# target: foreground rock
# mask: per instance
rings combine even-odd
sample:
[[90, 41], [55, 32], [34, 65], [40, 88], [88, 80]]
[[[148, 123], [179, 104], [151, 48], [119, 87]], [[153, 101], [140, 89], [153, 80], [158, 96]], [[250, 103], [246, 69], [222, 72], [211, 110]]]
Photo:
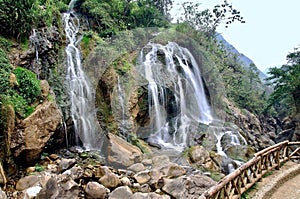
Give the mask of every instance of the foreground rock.
[[37, 159], [48, 141], [60, 124], [62, 118], [59, 110], [55, 102], [46, 100], [41, 104], [40, 104], [32, 114], [21, 122], [17, 127], [18, 131], [9, 136], [11, 139], [11, 147], [13, 151], [15, 156], [18, 157], [22, 154], [22, 158], [29, 163]]

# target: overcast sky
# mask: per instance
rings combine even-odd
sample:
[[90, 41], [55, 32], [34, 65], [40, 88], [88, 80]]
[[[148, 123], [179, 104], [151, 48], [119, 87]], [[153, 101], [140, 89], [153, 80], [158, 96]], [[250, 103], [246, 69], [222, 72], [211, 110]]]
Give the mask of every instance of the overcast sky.
[[[245, 25], [237, 22], [228, 27], [227, 29], [221, 28], [217, 31], [222, 33], [223, 37], [236, 48], [239, 52], [244, 54], [254, 62], [260, 70], [265, 71], [265, 69], [269, 67], [280, 66], [286, 63], [286, 55], [300, 45], [300, 0], [228, 0], [229, 3], [232, 3], [233, 7], [240, 11], [246, 22]], [[211, 8], [215, 5], [223, 2], [223, 0], [187, 0], [201, 3], [204, 8]], [[175, 4], [184, 2], [186, 0], [175, 0]]]

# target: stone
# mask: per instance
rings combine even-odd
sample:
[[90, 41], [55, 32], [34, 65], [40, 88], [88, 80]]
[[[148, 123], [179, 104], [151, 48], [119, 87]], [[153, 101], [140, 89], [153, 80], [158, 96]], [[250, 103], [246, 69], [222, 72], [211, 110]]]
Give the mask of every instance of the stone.
[[120, 198], [126, 199], [128, 198], [129, 199], [133, 194], [131, 190], [128, 186], [122, 186], [117, 188], [109, 194], [109, 198], [107, 199], [122, 199]]
[[133, 164], [141, 161], [142, 154], [141, 150], [137, 147], [132, 145], [124, 140], [117, 136], [112, 134], [108, 134], [109, 140], [108, 138], [107, 161], [109, 165], [112, 165], [118, 167], [125, 167], [125, 168]]
[[139, 192], [146, 193], [148, 193], [152, 191], [152, 190], [149, 184], [144, 184], [142, 185], [138, 188]]
[[63, 173], [64, 175], [68, 175], [72, 178], [70, 179], [77, 180], [83, 177], [84, 171], [81, 167], [77, 166], [76, 166], [72, 167], [73, 168], [67, 170], [64, 172]]
[[171, 197], [167, 195], [160, 195], [156, 193], [153, 192], [149, 193], [144, 193], [138, 192], [134, 194], [133, 195], [130, 199], [171, 199]]
[[25, 176], [25, 177], [20, 179], [17, 183], [16, 186], [16, 190], [21, 191], [22, 191], [30, 187], [31, 187], [38, 182], [39, 182], [39, 177], [34, 175], [30, 175], [32, 176]]
[[33, 199], [37, 196], [40, 191], [41, 191], [42, 187], [38, 185], [31, 187], [27, 189], [26, 189], [24, 198], [27, 199]]
[[162, 188], [163, 191], [175, 198], [184, 198], [185, 186], [186, 177], [178, 177], [180, 178], [172, 179], [165, 179], [165, 184]]
[[40, 82], [41, 90], [41, 94], [43, 98], [45, 98], [49, 95], [50, 89], [50, 87], [48, 81], [44, 80], [41, 80]]
[[104, 199], [106, 197], [106, 193], [107, 191], [105, 187], [97, 182], [88, 182], [85, 188], [86, 197], [89, 199], [95, 198], [100, 199]]
[[44, 185], [42, 189], [37, 196], [37, 199], [53, 198], [57, 198], [57, 197], [59, 194], [59, 189], [57, 179], [55, 177], [51, 177], [51, 178], [47, 180], [45, 185]]
[[132, 184], [129, 178], [125, 176], [120, 179], [122, 185], [127, 186], [131, 186]]
[[173, 164], [168, 167], [167, 177], [172, 178], [182, 176], [186, 174], [186, 170], [183, 167], [176, 164]]
[[0, 199], [7, 199], [6, 193], [3, 191], [2, 190], [0, 186]]
[[59, 157], [57, 154], [51, 154], [50, 153], [49, 158], [54, 161], [60, 158]]
[[194, 163], [204, 164], [209, 158], [210, 160], [210, 156], [209, 153], [203, 146], [197, 145], [198, 146], [194, 146], [190, 149], [189, 154], [191, 161]]
[[12, 133], [15, 135], [11, 135], [11, 147], [16, 157], [24, 153], [26, 162], [30, 163], [39, 158], [40, 153], [42, 152], [45, 146], [58, 127], [60, 126], [62, 118], [61, 114], [55, 102], [53, 101], [49, 101], [45, 100], [43, 103], [37, 106], [35, 111], [29, 116], [23, 120], [21, 122], [17, 127], [18, 131]]
[[134, 175], [134, 179], [140, 184], [142, 184], [147, 183], [150, 179], [151, 177], [149, 175], [149, 171], [147, 170], [148, 171], [144, 171], [138, 172], [138, 173]]
[[0, 162], [0, 184], [5, 186], [7, 182], [6, 176], [3, 169], [1, 161]]
[[76, 161], [75, 159], [67, 159], [63, 158], [63, 160], [62, 158], [58, 166], [58, 171], [61, 172], [65, 171], [75, 165]]
[[143, 159], [141, 163], [146, 166], [151, 166], [152, 164], [152, 160], [150, 159]]
[[134, 164], [129, 167], [128, 166], [128, 170], [130, 170], [136, 173], [142, 171], [146, 170], [145, 166], [141, 163], [137, 163], [135, 164]]
[[26, 173], [29, 174], [35, 172], [36, 168], [35, 170], [35, 167], [29, 167], [26, 169]]
[[106, 174], [99, 179], [99, 182], [103, 185], [108, 188], [115, 188], [121, 183], [117, 175], [116, 175], [112, 173], [108, 173]]

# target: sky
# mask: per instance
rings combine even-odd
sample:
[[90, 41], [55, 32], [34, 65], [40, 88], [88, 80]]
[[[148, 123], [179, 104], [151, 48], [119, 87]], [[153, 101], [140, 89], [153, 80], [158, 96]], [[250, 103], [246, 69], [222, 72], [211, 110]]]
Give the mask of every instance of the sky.
[[[230, 25], [227, 29], [222, 26], [216, 31], [221, 33], [226, 40], [231, 44], [240, 52], [250, 58], [261, 71], [265, 72], [267, 68], [271, 67], [280, 66], [286, 63], [286, 56], [289, 52], [293, 52], [294, 48], [300, 46], [300, 0], [226, 0], [230, 3], [240, 12], [246, 23], [242, 24], [238, 22]], [[223, 2], [223, 0], [175, 0], [175, 4], [187, 1], [199, 2], [205, 8], [213, 8], [213, 6]], [[175, 5], [174, 11], [178, 9]]]

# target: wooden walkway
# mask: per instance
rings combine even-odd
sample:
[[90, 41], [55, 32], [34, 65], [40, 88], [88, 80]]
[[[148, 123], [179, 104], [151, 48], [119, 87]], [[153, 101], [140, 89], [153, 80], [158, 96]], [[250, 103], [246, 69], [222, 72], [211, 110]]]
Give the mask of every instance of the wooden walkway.
[[201, 199], [236, 199], [241, 197], [241, 195], [257, 182], [261, 180], [264, 174], [265, 174], [273, 169], [280, 169], [281, 165], [285, 162], [291, 159], [300, 159], [300, 142], [293, 142], [285, 141], [267, 148], [255, 154], [255, 156], [249, 161], [237, 169], [232, 173], [226, 176], [214, 186], [202, 194]]

